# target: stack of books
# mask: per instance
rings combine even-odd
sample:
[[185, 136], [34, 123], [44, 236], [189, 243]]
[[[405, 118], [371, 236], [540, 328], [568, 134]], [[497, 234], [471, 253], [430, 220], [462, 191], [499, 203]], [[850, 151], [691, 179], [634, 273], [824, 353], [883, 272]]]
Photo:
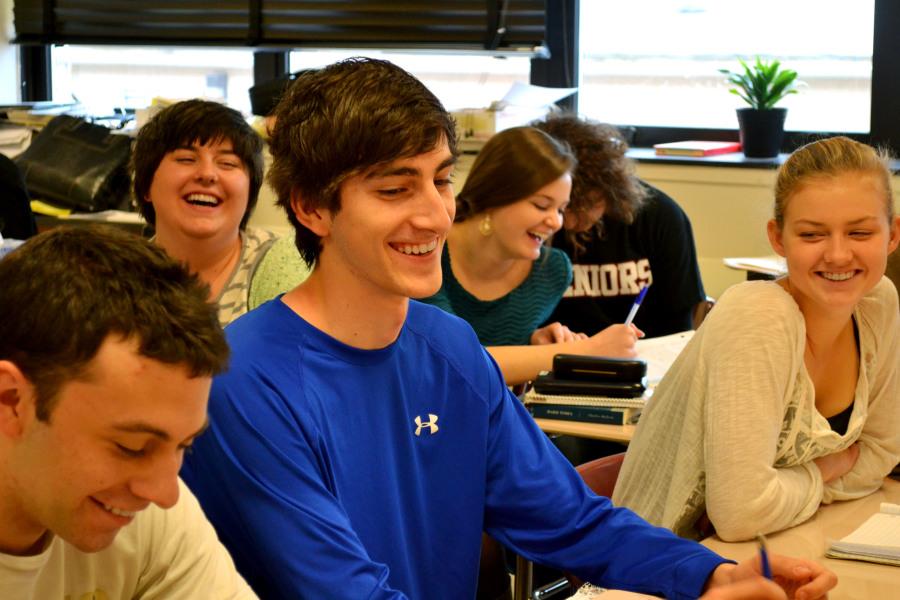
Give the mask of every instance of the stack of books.
[[700, 157], [739, 152], [742, 145], [738, 142], [718, 142], [708, 141], [688, 140], [688, 141], [665, 143], [657, 144], [653, 146], [657, 155], [670, 156], [683, 156]]
[[636, 423], [654, 388], [693, 337], [694, 331], [690, 330], [656, 338], [637, 340], [638, 360], [629, 360], [587, 356], [559, 355], [554, 359], [553, 372], [542, 373], [535, 382], [534, 388], [524, 396], [523, 402], [534, 417], [621, 425]]
[[524, 396], [524, 403], [533, 417], [540, 418], [620, 425], [636, 423], [647, 399], [645, 395], [635, 398], [621, 398], [597, 396], [551, 395], [540, 394], [533, 389]]

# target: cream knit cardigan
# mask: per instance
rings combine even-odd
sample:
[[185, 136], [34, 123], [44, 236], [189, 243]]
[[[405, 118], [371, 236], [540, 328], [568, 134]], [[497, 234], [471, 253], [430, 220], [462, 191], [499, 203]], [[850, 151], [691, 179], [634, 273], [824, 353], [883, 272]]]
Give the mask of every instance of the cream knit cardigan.
[[[732, 287], [725, 293], [659, 385], [635, 432], [613, 495], [615, 504], [629, 507], [648, 520], [686, 537], [696, 537], [694, 523], [705, 508], [720, 537], [728, 541], [745, 540], [762, 533], [785, 529], [809, 519], [821, 503], [862, 497], [878, 489], [887, 473], [900, 461], [900, 317], [896, 288], [885, 277], [859, 303], [854, 312], [860, 343], [860, 370], [848, 431], [841, 437], [815, 409], [815, 390], [804, 365], [805, 321], [792, 297], [775, 282], [747, 282]], [[858, 440], [862, 449], [855, 467], [842, 477], [825, 485], [813, 459], [845, 448]]]

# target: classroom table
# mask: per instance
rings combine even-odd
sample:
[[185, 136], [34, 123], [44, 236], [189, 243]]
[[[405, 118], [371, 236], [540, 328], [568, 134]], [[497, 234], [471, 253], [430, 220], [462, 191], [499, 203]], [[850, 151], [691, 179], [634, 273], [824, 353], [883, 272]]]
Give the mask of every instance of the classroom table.
[[616, 425], [551, 419], [535, 418], [535, 422], [545, 433], [569, 435], [578, 437], [617, 442], [627, 445], [633, 436], [636, 425]]
[[[861, 499], [822, 505], [815, 515], [808, 521], [790, 529], [767, 535], [769, 551], [785, 555], [812, 559], [836, 573], [839, 579], [837, 587], [829, 593], [829, 600], [875, 600], [900, 599], [900, 567], [856, 561], [826, 558], [824, 554], [828, 540], [839, 539], [850, 533], [878, 510], [881, 502], [900, 503], [900, 481], [886, 479], [883, 487], [873, 494]], [[759, 551], [756, 542], [727, 543], [713, 535], [701, 543], [726, 557], [741, 560], [755, 555]]]
[[724, 258], [723, 261], [726, 266], [732, 269], [745, 271], [747, 280], [771, 280], [786, 274], [786, 268], [785, 259], [776, 255], [768, 255], [770, 256], [748, 257]]

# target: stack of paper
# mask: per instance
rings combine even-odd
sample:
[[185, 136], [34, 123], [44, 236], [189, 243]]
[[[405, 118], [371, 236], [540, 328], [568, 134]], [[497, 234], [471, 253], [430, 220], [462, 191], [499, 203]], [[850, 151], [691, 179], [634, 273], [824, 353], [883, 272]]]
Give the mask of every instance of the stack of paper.
[[10, 158], [13, 158], [26, 149], [30, 143], [32, 134], [31, 129], [23, 126], [5, 125], [0, 128], [0, 152]]
[[647, 379], [651, 387], [660, 381], [687, 344], [694, 335], [693, 329], [665, 336], [638, 340], [636, 346], [638, 357], [647, 362]]
[[900, 504], [881, 503], [880, 512], [873, 515], [855, 531], [840, 540], [831, 543], [826, 553], [827, 557], [857, 560], [900, 566]]

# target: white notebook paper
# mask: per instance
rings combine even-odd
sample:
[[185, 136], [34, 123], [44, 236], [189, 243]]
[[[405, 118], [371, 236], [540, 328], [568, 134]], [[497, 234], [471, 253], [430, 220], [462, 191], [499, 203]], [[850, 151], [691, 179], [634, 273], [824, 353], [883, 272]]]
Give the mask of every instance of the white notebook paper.
[[826, 552], [826, 556], [834, 558], [841, 558], [859, 560], [900, 566], [900, 504], [881, 503], [880, 511], [872, 516], [852, 533], [840, 540], [832, 542]]
[[655, 338], [639, 339], [636, 344], [636, 350], [639, 358], [647, 361], [647, 378], [651, 387], [660, 381], [675, 360], [693, 336], [694, 330], [686, 331]]

